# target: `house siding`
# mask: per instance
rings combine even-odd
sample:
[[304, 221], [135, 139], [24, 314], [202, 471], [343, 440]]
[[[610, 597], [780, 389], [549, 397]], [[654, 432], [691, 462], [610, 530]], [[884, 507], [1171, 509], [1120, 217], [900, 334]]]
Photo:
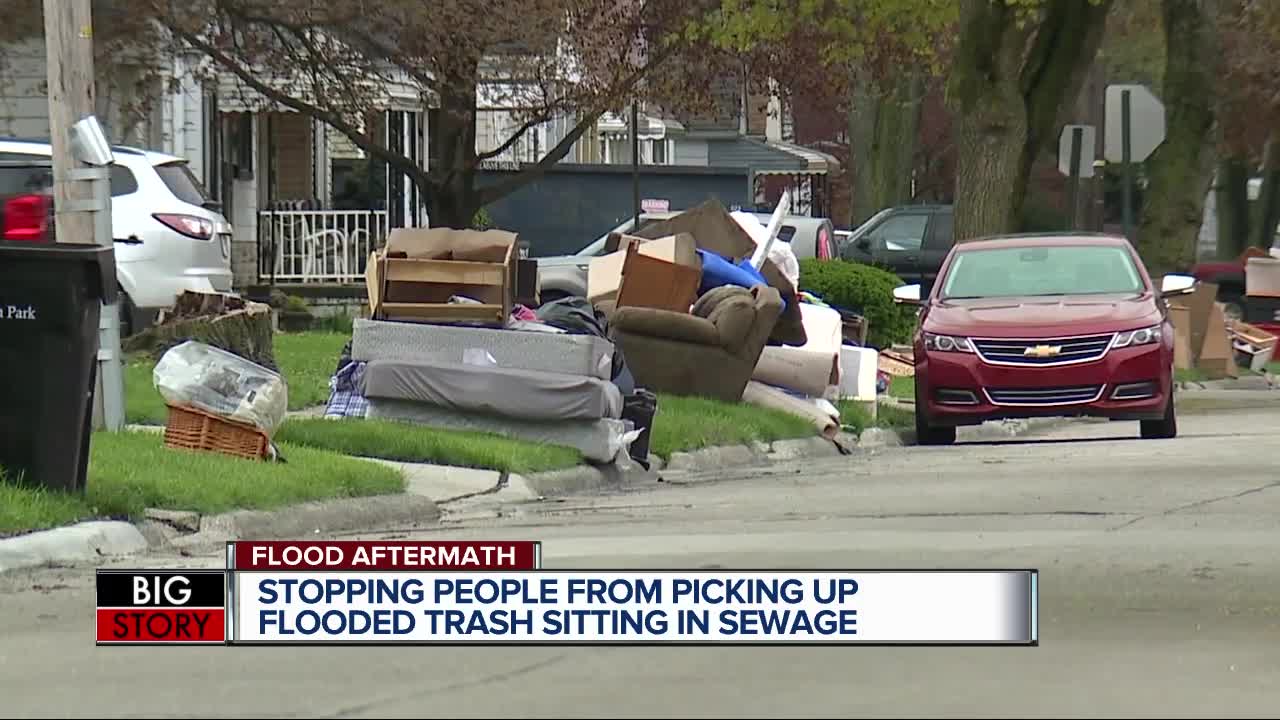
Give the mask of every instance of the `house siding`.
[[704, 140], [690, 139], [677, 139], [675, 143], [675, 164], [680, 165], [707, 166], [710, 162], [708, 142]]

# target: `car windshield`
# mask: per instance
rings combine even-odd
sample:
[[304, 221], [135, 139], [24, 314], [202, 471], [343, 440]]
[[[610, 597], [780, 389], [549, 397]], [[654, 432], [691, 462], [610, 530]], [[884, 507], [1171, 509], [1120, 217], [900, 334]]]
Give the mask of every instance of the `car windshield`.
[[1037, 296], [1141, 293], [1145, 286], [1130, 254], [1124, 248], [1093, 245], [1018, 247], [959, 251], [943, 283], [942, 297], [949, 299]]
[[[576, 253], [575, 256], [585, 257], [589, 256], [594, 257], [602, 254], [607, 243], [609, 233], [607, 233]], [[640, 230], [662, 220], [657, 218], [642, 219], [640, 223]], [[624, 224], [622, 230], [615, 229], [610, 231], [630, 232], [630, 221]]]
[[156, 166], [155, 170], [168, 188], [176, 197], [184, 202], [194, 205], [202, 206], [211, 199], [201, 184], [190, 170], [185, 162], [173, 162]]

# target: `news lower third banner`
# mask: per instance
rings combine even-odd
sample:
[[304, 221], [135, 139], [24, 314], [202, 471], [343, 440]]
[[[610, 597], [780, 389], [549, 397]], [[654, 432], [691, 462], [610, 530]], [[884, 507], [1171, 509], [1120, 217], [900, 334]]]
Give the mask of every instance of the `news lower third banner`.
[[540, 545], [535, 542], [335, 541], [327, 542], [240, 542], [229, 544], [225, 570], [98, 571], [97, 642], [103, 644], [343, 645], [347, 644], [724, 645], [729, 644], [1038, 645], [1038, 579], [1036, 570], [544, 570]]

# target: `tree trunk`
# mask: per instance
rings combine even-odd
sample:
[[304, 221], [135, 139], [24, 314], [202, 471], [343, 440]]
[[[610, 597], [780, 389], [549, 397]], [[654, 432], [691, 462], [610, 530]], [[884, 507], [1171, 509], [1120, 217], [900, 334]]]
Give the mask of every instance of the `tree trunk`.
[[1249, 221], [1247, 189], [1248, 175], [1248, 167], [1247, 160], [1241, 157], [1227, 157], [1220, 163], [1216, 195], [1216, 199], [1218, 234], [1216, 255], [1218, 260], [1229, 261], [1238, 258], [1247, 245]]
[[922, 80], [918, 72], [909, 71], [898, 78], [892, 90], [878, 105], [876, 128], [875, 155], [872, 159], [871, 211], [876, 212], [883, 208], [909, 203], [912, 197], [911, 184], [920, 113], [920, 96], [922, 92]]
[[1163, 7], [1167, 50], [1163, 97], [1167, 119], [1166, 139], [1147, 162], [1148, 184], [1138, 229], [1138, 249], [1153, 276], [1187, 269], [1193, 264], [1205, 200], [1213, 174], [1214, 146], [1207, 141], [1214, 126], [1216, 36], [1213, 3], [1207, 0], [1164, 0]]
[[848, 114], [848, 137], [852, 167], [849, 174], [852, 183], [850, 229], [856, 228], [881, 209], [877, 207], [874, 191], [874, 167], [879, 151], [876, 145], [878, 120], [880, 113], [880, 94], [866, 72], [856, 69], [852, 72], [851, 93]]
[[912, 69], [905, 74], [900, 83], [900, 106], [899, 115], [901, 130], [897, 151], [897, 171], [898, 185], [895, 192], [894, 204], [903, 204], [911, 202], [914, 196], [914, 186], [917, 148], [919, 140], [919, 130], [923, 110], [924, 84], [923, 74], [917, 69]]
[[432, 128], [433, 142], [438, 142], [440, 171], [432, 171], [433, 187], [426, 194], [432, 226], [461, 229], [470, 228], [480, 205], [479, 194], [475, 186], [477, 83], [478, 64], [472, 62], [463, 72], [448, 79], [441, 85], [439, 117]]
[[1037, 18], [1027, 19], [1019, 4], [995, 0], [962, 0], [959, 43], [951, 77], [950, 99], [957, 118], [957, 163], [955, 203], [955, 230], [958, 241], [1017, 230], [1033, 165], [1045, 145], [1055, 137], [1062, 108], [1074, 103], [1101, 41], [1111, 0], [1088, 2], [1077, 0], [1046, 0]]
[[1265, 148], [1262, 173], [1262, 183], [1255, 211], [1251, 244], [1255, 247], [1269, 250], [1275, 242], [1277, 226], [1280, 222], [1280, 126], [1273, 126]]
[[956, 237], [958, 241], [1013, 231], [1018, 225], [1028, 180], [1022, 169], [1030, 164], [1026, 157], [1027, 118], [1023, 99], [1016, 91], [1015, 82], [1006, 82], [992, 89], [967, 112], [957, 118], [957, 151], [956, 188], [954, 208]]

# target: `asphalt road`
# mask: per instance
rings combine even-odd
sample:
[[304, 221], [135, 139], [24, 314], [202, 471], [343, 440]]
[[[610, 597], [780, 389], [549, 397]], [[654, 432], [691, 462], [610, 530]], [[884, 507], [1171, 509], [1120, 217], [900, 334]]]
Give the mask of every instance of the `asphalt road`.
[[[527, 506], [494, 520], [491, 508], [474, 505], [432, 536], [540, 540], [547, 567], [736, 567], [855, 568], [1036, 567], [1041, 570], [1041, 646], [1025, 648], [94, 648], [90, 570], [63, 569], [0, 578], [0, 713], [9, 716], [314, 716], [665, 717], [926, 716], [1274, 716], [1280, 705], [1280, 475], [1276, 474], [1280, 404], [1269, 400], [1235, 411], [1210, 410], [1215, 400], [1188, 401], [1178, 440], [1138, 441], [1136, 423], [1076, 424], [1038, 438], [940, 448], [891, 449], [847, 458], [718, 476], [688, 477], [632, 492]], [[221, 558], [153, 558], [132, 565], [220, 566]]]

